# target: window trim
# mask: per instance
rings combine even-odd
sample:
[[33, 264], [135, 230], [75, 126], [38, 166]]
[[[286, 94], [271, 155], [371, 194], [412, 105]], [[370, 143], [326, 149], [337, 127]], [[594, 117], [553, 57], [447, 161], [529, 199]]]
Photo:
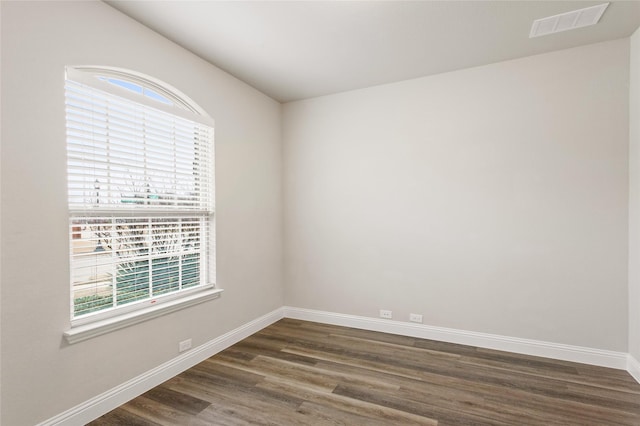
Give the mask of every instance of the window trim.
[[[69, 344], [75, 343], [182, 309], [220, 297], [223, 290], [216, 287], [215, 282], [215, 199], [212, 199], [211, 211], [205, 216], [209, 222], [210, 236], [206, 242], [210, 249], [206, 262], [212, 273], [210, 277], [214, 282], [208, 282], [198, 287], [155, 297], [93, 313], [73, 319], [74, 306], [73, 289], [70, 299], [71, 318], [70, 322], [71, 328], [63, 333], [64, 337]], [[203, 109], [180, 91], [161, 81], [134, 71], [110, 67], [84, 66], [67, 66], [65, 80], [72, 80], [127, 99], [133, 102], [163, 111], [176, 116], [214, 128], [214, 121]], [[137, 93], [105, 80], [104, 77], [131, 82], [153, 91], [169, 100], [173, 104], [168, 104], [140, 93]], [[131, 210], [110, 209], [102, 213], [130, 215]], [[84, 213], [74, 209], [69, 209], [69, 219]], [[147, 210], [138, 212], [143, 215], [153, 212]], [[214, 156], [215, 144], [211, 148], [211, 154]], [[195, 212], [184, 211], [184, 215], [189, 215]], [[215, 173], [215, 163], [213, 163], [213, 173]], [[173, 210], [172, 215], [180, 212]]]
[[62, 334], [70, 345], [142, 322], [161, 316], [211, 300], [219, 298], [224, 290], [211, 285], [201, 289], [193, 294], [182, 297], [163, 303], [132, 311], [118, 315], [80, 325], [73, 326]]
[[[138, 103], [154, 108], [214, 127], [214, 121], [204, 110], [181, 91], [157, 79], [138, 72], [111, 67], [85, 66], [67, 66], [66, 71], [66, 79], [73, 80], [117, 95]], [[122, 87], [98, 79], [99, 76], [128, 80], [159, 93], [174, 103], [170, 105], [150, 99], [146, 96], [132, 92]]]
[[[131, 313], [142, 311], [148, 308], [155, 307], [161, 307], [166, 304], [170, 304], [177, 300], [189, 297], [198, 293], [213, 289], [215, 289], [215, 284], [209, 282], [208, 284], [184, 290], [137, 301], [125, 304], [119, 307], [106, 309], [105, 310], [92, 312], [71, 320], [71, 327], [73, 328], [93, 323], [97, 323], [122, 316], [127, 316]], [[75, 308], [71, 305], [71, 309]]]

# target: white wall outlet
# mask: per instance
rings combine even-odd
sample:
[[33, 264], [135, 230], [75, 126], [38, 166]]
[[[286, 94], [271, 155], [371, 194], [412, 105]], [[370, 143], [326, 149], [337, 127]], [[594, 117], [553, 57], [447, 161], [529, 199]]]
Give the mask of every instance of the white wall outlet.
[[390, 319], [392, 318], [392, 311], [388, 310], [385, 310], [381, 309], [379, 315], [381, 318]]
[[192, 346], [192, 339], [189, 339], [179, 342], [179, 352], [183, 352], [191, 348]]
[[409, 319], [411, 322], [422, 323], [423, 321], [423, 316], [424, 315], [411, 313]]

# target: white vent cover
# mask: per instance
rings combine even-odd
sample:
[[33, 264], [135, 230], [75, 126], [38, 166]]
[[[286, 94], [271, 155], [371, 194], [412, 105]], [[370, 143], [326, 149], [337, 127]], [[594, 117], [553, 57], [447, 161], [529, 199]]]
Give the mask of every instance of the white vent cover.
[[550, 34], [588, 26], [596, 24], [603, 14], [609, 3], [608, 3], [581, 9], [549, 17], [534, 20], [529, 37], [531, 38]]

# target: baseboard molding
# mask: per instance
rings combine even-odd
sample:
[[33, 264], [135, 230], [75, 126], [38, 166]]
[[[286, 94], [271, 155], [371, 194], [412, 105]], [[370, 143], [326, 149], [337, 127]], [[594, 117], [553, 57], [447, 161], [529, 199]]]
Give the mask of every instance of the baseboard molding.
[[627, 360], [627, 370], [632, 377], [639, 383], [640, 383], [640, 362], [635, 358], [631, 355], [629, 353]]
[[279, 308], [267, 314], [191, 350], [159, 366], [112, 389], [39, 424], [38, 426], [81, 426], [121, 405], [167, 380], [262, 329], [283, 318], [284, 308]]
[[[628, 366], [628, 354], [625, 353], [525, 339], [425, 325], [420, 324], [343, 314], [284, 306], [284, 316], [288, 318], [311, 321], [414, 337], [467, 345], [510, 352], [569, 361], [626, 370]], [[640, 368], [637, 375], [636, 379], [640, 378]]]
[[81, 426], [108, 412], [204, 360], [285, 317], [290, 318], [395, 334], [467, 345], [607, 367], [626, 370], [640, 383], [640, 362], [629, 354], [610, 351], [525, 339], [418, 324], [284, 306], [271, 312], [185, 353], [147, 372], [39, 424], [38, 426]]

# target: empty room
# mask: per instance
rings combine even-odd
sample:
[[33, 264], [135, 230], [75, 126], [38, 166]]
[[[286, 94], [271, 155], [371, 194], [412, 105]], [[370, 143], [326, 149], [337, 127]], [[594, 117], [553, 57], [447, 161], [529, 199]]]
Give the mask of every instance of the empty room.
[[51, 425], [483, 425], [640, 425], [640, 1], [1, 1], [0, 6], [0, 424], [10, 426]]

